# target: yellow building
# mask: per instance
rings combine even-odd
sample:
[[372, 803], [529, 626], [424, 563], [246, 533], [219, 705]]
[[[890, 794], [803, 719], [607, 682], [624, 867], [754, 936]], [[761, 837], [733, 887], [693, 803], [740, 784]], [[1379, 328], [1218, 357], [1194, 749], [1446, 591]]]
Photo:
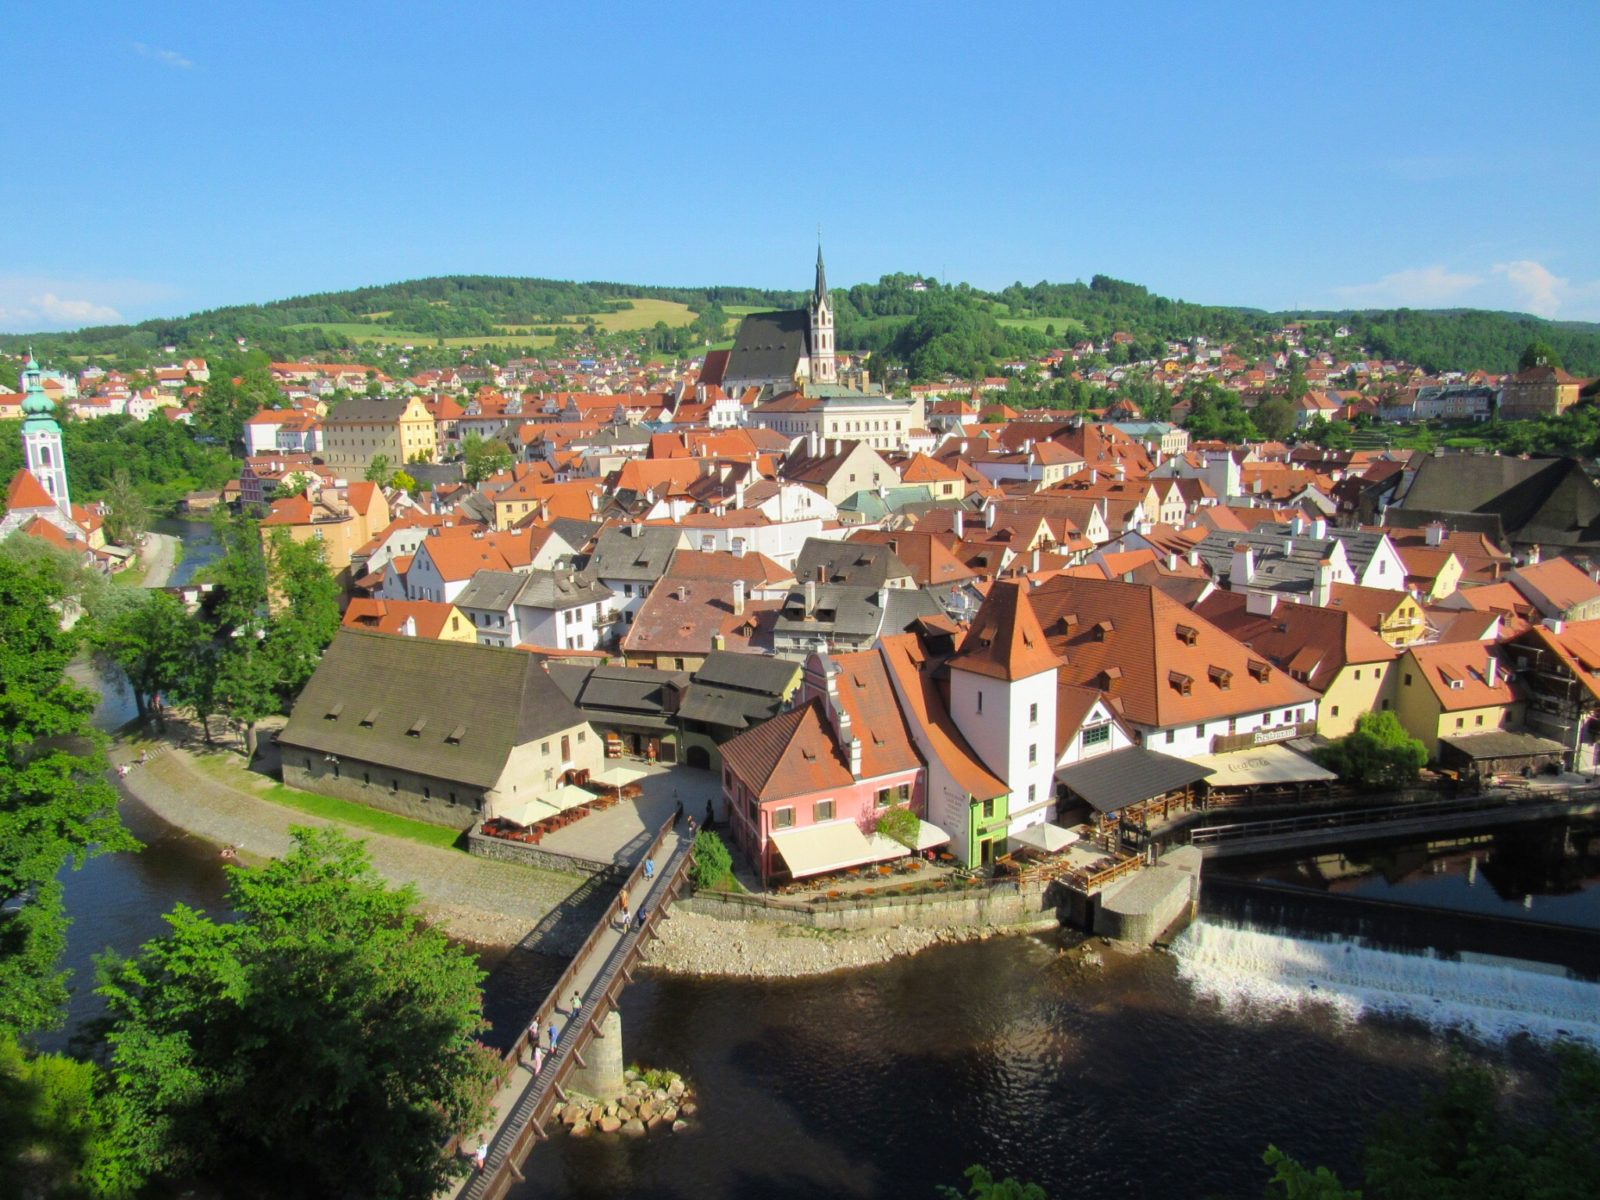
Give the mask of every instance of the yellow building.
[[391, 468], [398, 469], [420, 456], [431, 462], [437, 458], [438, 449], [434, 419], [418, 395], [406, 397], [356, 397], [339, 404], [325, 421], [323, 428], [323, 456], [327, 464], [349, 480], [361, 480], [374, 459], [381, 455], [387, 459]]
[[1420, 639], [1427, 631], [1426, 615], [1419, 601], [1407, 592], [1336, 583], [1331, 586], [1328, 608], [1349, 612], [1391, 646], [1402, 648]]
[[1405, 730], [1425, 744], [1430, 760], [1437, 760], [1440, 738], [1520, 728], [1524, 705], [1520, 692], [1513, 686], [1489, 643], [1471, 641], [1409, 647], [1395, 667], [1393, 708]]
[[352, 555], [390, 524], [391, 516], [387, 499], [376, 484], [361, 481], [342, 489], [324, 489], [314, 501], [301, 494], [274, 502], [269, 515], [260, 522], [260, 533], [270, 561], [270, 540], [277, 530], [285, 530], [296, 543], [315, 539], [323, 544], [326, 563], [342, 587], [348, 587]]

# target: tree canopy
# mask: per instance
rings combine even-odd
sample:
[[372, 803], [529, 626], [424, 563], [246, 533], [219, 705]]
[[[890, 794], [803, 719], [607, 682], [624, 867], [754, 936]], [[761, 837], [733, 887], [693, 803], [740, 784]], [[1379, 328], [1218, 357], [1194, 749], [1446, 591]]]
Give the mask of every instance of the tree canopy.
[[474, 1038], [482, 1030], [480, 970], [469, 952], [420, 920], [412, 888], [390, 889], [373, 869], [362, 846], [329, 829], [299, 829], [289, 854], [260, 869], [230, 868], [229, 904], [238, 917], [225, 924], [180, 905], [168, 918], [170, 930], [129, 960], [103, 962], [101, 993], [111, 1005], [112, 1144], [123, 1170], [148, 1180], [223, 1179], [234, 1195], [284, 1197], [350, 1196], [431, 1198], [459, 1169], [439, 1151], [448, 1138], [483, 1121], [494, 1076], [494, 1059]]
[[1376, 789], [1400, 787], [1416, 782], [1421, 767], [1428, 761], [1424, 743], [1409, 735], [1391, 710], [1361, 713], [1352, 732], [1314, 753], [1320, 764], [1360, 787]]
[[69, 680], [64, 673], [79, 647], [80, 635], [61, 629], [61, 611], [69, 596], [42, 560], [27, 561], [0, 554], [0, 730], [0, 1032], [26, 1033], [57, 1026], [66, 997], [66, 975], [57, 968], [67, 925], [57, 874], [67, 865], [81, 866], [90, 856], [137, 847], [117, 816], [115, 791], [105, 779], [106, 760], [90, 719], [96, 703], [93, 694]]

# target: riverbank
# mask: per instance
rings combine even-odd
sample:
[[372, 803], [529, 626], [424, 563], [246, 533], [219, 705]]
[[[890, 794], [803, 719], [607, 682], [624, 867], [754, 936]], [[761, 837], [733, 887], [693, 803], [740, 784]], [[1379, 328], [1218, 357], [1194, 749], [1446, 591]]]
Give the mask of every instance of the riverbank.
[[724, 920], [676, 909], [659, 928], [660, 939], [649, 947], [645, 959], [652, 969], [675, 975], [748, 979], [801, 978], [881, 964], [935, 946], [982, 940], [1004, 934], [1036, 932], [1059, 927], [1053, 916], [1021, 925], [991, 926], [900, 927], [863, 930], [820, 930], [794, 924], [741, 920]]
[[[282, 856], [291, 846], [290, 828], [296, 826], [332, 826], [366, 843], [374, 865], [389, 882], [416, 886], [425, 914], [455, 937], [487, 947], [507, 948], [519, 945], [545, 953], [572, 953], [605, 907], [605, 897], [596, 897], [586, 878], [471, 857], [462, 851], [431, 847], [353, 827], [277, 805], [224, 782], [201, 769], [190, 750], [155, 742], [148, 762], [132, 766], [119, 784], [157, 817], [248, 862]], [[119, 740], [112, 748], [113, 763], [137, 762], [138, 750], [127, 740]]]
[[144, 569], [142, 585], [147, 588], [160, 588], [166, 586], [177, 564], [182, 547], [180, 539], [170, 534], [147, 532], [141, 556]]

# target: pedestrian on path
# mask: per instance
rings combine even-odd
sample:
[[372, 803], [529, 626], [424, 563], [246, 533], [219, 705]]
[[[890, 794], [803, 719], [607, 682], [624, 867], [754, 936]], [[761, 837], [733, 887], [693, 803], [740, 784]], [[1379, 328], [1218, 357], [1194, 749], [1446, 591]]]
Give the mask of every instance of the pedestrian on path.
[[644, 878], [647, 880], [653, 879], [655, 874], [655, 865], [652, 858], [647, 857], [644, 863]]
[[714, 827], [715, 821], [713, 802], [708, 798], [703, 826], [706, 830], [710, 830]]
[[620, 895], [619, 902], [620, 912], [621, 916], [620, 921], [620, 927], [625, 931], [627, 927], [630, 919], [630, 914], [627, 895], [625, 891]]
[[527, 1045], [535, 1056], [539, 1053], [540, 1039], [540, 1023], [536, 1014], [529, 1024], [527, 1035]]
[[473, 1158], [474, 1170], [481, 1175], [485, 1171], [488, 1148], [486, 1141], [481, 1139], [474, 1153]]
[[559, 1025], [552, 1017], [549, 1027], [550, 1050], [553, 1054], [557, 1047], [559, 1032]]
[[534, 1051], [532, 1065], [532, 1073], [536, 1078], [541, 1074], [544, 1063], [544, 1052], [542, 1048], [536, 1045]]
[[574, 1017], [581, 1010], [582, 1004], [582, 997], [580, 991], [575, 989], [572, 995], [569, 1011]]
[[691, 837], [694, 837], [696, 833], [696, 823], [694, 818], [691, 815], [687, 820], [688, 831]]
[[642, 905], [636, 917], [635, 928], [642, 931], [646, 927], [647, 921], [647, 909]]

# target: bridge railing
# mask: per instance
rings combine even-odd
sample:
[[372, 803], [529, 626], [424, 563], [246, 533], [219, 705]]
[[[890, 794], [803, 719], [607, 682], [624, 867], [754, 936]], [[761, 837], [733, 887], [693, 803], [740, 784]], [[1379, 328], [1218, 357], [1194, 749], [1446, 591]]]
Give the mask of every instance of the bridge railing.
[[[496, 1150], [489, 1173], [474, 1182], [464, 1195], [498, 1200], [520, 1176], [518, 1167], [530, 1151], [533, 1141], [545, 1136], [543, 1126], [558, 1099], [565, 1099], [562, 1085], [576, 1066], [583, 1066], [582, 1049], [592, 1040], [597, 1024], [596, 995], [585, 996], [579, 1013], [571, 1015], [555, 1050], [546, 1060], [543, 1070], [508, 1116], [496, 1136], [507, 1124], [516, 1123], [511, 1143]], [[662, 907], [678, 894], [692, 859], [692, 842], [680, 856], [661, 861], [660, 882], [655, 885], [657, 898], [637, 936], [625, 929], [622, 940], [594, 978], [608, 1004], [614, 1004], [620, 988], [617, 979], [637, 956], [645, 936], [654, 932], [654, 926], [663, 918]], [[559, 1007], [613, 919], [609, 906], [536, 1012], [543, 1031]], [[644, 882], [644, 861], [658, 859], [675, 825], [670, 818], [661, 825], [641, 859], [622, 886], [632, 892]], [[509, 1078], [528, 1049], [527, 1023], [502, 1061], [501, 1085]]]
[[1420, 802], [1374, 808], [1365, 808], [1219, 825], [1193, 827], [1189, 831], [1191, 845], [1206, 845], [1241, 839], [1308, 831], [1396, 822], [1422, 818], [1550, 803], [1591, 800], [1600, 795], [1600, 788], [1566, 791], [1538, 791], [1478, 795], [1470, 797]]

